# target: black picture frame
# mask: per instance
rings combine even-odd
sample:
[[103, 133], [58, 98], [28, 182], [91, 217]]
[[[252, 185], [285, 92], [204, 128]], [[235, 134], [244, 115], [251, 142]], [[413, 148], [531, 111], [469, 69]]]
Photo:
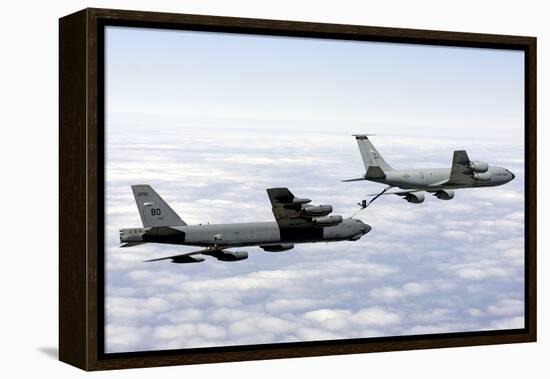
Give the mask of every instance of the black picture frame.
[[[526, 342], [536, 342], [536, 53], [536, 37], [481, 34], [272, 20], [87, 8], [59, 20], [59, 174], [59, 360], [86, 370], [97, 370], [314, 356]], [[363, 41], [395, 42], [415, 44], [521, 50], [525, 52], [525, 214], [525, 328], [508, 330], [323, 341], [123, 353], [104, 354], [104, 274], [103, 270], [104, 122], [104, 28], [109, 25], [221, 32]]]

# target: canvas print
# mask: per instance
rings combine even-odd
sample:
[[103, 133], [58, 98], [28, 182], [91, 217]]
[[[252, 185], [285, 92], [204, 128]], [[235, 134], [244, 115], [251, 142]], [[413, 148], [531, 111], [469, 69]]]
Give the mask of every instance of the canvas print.
[[104, 353], [114, 353], [469, 332], [525, 328], [525, 237], [524, 51], [440, 46], [107, 26], [105, 32], [105, 225], [104, 234], [105, 316]]

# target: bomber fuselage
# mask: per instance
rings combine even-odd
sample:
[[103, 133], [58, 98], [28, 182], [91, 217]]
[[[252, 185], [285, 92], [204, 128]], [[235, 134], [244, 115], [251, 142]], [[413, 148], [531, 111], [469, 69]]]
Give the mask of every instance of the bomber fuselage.
[[308, 227], [282, 228], [275, 222], [236, 223], [232, 224], [210, 224], [164, 227], [121, 229], [120, 234], [120, 242], [147, 242], [209, 247], [214, 246], [223, 248], [268, 245], [290, 243], [333, 242], [337, 241], [356, 240], [371, 230], [370, 226], [357, 219], [349, 218], [334, 226], [320, 227], [312, 226]]

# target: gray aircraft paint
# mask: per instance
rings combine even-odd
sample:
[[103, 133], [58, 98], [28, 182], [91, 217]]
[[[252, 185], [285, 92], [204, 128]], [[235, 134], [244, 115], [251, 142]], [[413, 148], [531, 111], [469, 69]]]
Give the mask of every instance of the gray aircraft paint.
[[[124, 247], [147, 243], [159, 243], [205, 247], [202, 250], [153, 260], [171, 259], [174, 263], [187, 263], [203, 261], [191, 256], [198, 254], [211, 255], [221, 260], [237, 260], [246, 259], [247, 252], [231, 252], [223, 249], [235, 247], [259, 246], [268, 251], [282, 251], [291, 249], [295, 243], [335, 242], [340, 241], [355, 241], [370, 231], [371, 227], [360, 220], [351, 218], [343, 219], [339, 216], [328, 216], [336, 219], [327, 218], [327, 213], [333, 209], [329, 206], [312, 206], [308, 204], [311, 200], [297, 198], [286, 188], [267, 189], [272, 204], [276, 222], [267, 222], [187, 225], [149, 185], [133, 185], [132, 189], [144, 228], [128, 228], [120, 230], [120, 240]], [[317, 217], [307, 215], [316, 210], [322, 211], [321, 215]], [[317, 222], [327, 222], [334, 221], [334, 225], [321, 226]], [[234, 259], [230, 259], [236, 254], [241, 254]]]
[[[425, 191], [447, 200], [453, 198], [455, 189], [498, 186], [507, 183], [515, 178], [515, 175], [505, 168], [497, 166], [490, 166], [486, 162], [470, 161], [466, 151], [460, 150], [454, 152], [452, 165], [450, 168], [410, 169], [397, 170], [388, 165], [369, 139], [367, 135], [355, 135], [355, 136], [366, 171], [365, 175], [361, 178], [347, 180], [343, 181], [354, 181], [367, 180], [399, 188], [405, 191], [387, 192], [382, 194], [392, 194], [403, 196], [408, 200], [413, 199], [408, 196], [414, 193]], [[423, 200], [411, 202], [422, 202]], [[449, 196], [440, 196], [445, 194]]]
[[133, 192], [136, 203], [138, 207], [138, 211], [144, 227], [173, 226], [186, 225], [171, 207], [148, 185], [135, 185], [131, 187]]

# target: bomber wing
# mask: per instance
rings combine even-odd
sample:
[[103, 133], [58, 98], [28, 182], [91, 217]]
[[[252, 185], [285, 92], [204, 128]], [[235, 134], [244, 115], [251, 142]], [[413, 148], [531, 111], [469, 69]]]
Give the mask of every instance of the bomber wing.
[[151, 262], [165, 260], [171, 259], [172, 263], [192, 263], [201, 262], [205, 260], [205, 258], [199, 257], [194, 257], [194, 255], [202, 254], [211, 256], [221, 261], [236, 261], [243, 260], [248, 258], [248, 253], [245, 251], [231, 251], [219, 248], [220, 247], [212, 247], [192, 252], [177, 255], [147, 260], [144, 262]]
[[454, 151], [450, 177], [446, 184], [457, 184], [466, 185], [474, 183], [475, 181], [473, 178], [473, 172], [471, 168], [471, 162], [465, 150], [457, 150], [459, 151]]
[[336, 215], [326, 216], [332, 212], [332, 205], [320, 205], [318, 206], [310, 205], [311, 200], [304, 198], [296, 198], [288, 188], [271, 188], [266, 190], [272, 205], [272, 210], [276, 220], [280, 228], [309, 227], [315, 226], [319, 227], [332, 226], [341, 223], [344, 218]]
[[190, 263], [201, 262], [205, 259], [201, 257], [192, 257], [195, 255], [207, 253], [210, 249], [203, 249], [197, 251], [171, 256], [147, 260], [144, 262], [151, 262], [165, 260], [171, 259], [173, 263]]

